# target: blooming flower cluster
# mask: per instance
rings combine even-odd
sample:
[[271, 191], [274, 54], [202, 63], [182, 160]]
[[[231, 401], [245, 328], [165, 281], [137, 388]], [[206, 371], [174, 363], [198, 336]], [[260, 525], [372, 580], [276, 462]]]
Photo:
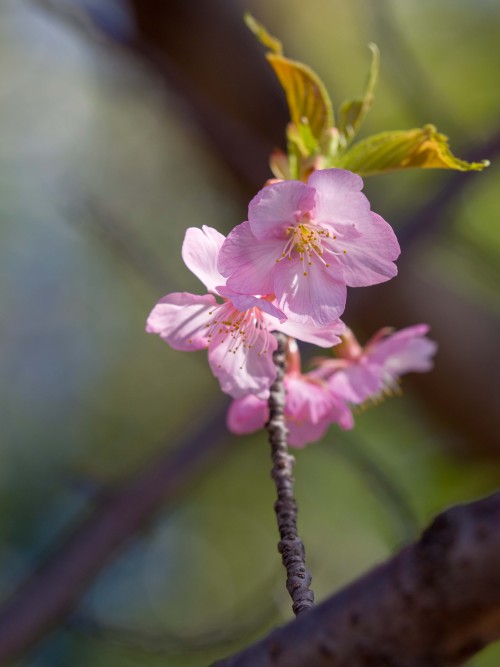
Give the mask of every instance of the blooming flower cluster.
[[157, 334], [175, 349], [186, 351], [208, 348], [208, 360], [213, 373], [219, 380], [222, 391], [236, 398], [250, 393], [265, 400], [268, 396], [270, 387], [276, 375], [271, 353], [276, 349], [276, 341], [270, 332], [277, 331], [323, 347], [329, 347], [340, 342], [339, 336], [346, 326], [338, 320], [327, 327], [318, 327], [311, 321], [298, 323], [287, 319], [283, 312], [277, 307], [273, 294], [256, 295], [240, 294], [231, 290], [217, 268], [217, 261], [225, 240], [224, 236], [212, 228], [205, 226], [201, 229], [193, 228], [187, 230], [182, 250], [183, 259], [188, 268], [203, 282], [209, 293], [205, 295], [196, 295], [184, 292], [168, 294], [159, 301], [149, 315], [146, 328], [148, 332]]
[[249, 204], [248, 220], [235, 227], [226, 238], [216, 230], [206, 226], [187, 229], [182, 249], [183, 261], [206, 287], [208, 294], [172, 293], [160, 299], [149, 315], [146, 331], [157, 334], [175, 349], [189, 351], [207, 349], [209, 364], [223, 391], [236, 399], [229, 410], [228, 425], [235, 433], [246, 433], [263, 426], [267, 419], [266, 399], [277, 373], [271, 356], [277, 345], [273, 331], [326, 348], [337, 347], [344, 352], [342, 358], [324, 360], [315, 371], [302, 375], [298, 367], [289, 368], [285, 381], [287, 393], [286, 413], [290, 430], [290, 443], [299, 446], [321, 437], [331, 422], [350, 429], [354, 423], [347, 403], [359, 403], [389, 387], [399, 375], [407, 370], [427, 370], [434, 345], [424, 337], [423, 325], [383, 338], [375, 338], [363, 351], [352, 342], [352, 336], [340, 319], [345, 307], [347, 286], [356, 287], [371, 285], [388, 280], [398, 273], [394, 261], [399, 256], [399, 246], [391, 226], [371, 210], [369, 202], [361, 191], [363, 183], [359, 176], [342, 169], [315, 171], [307, 182], [287, 181], [272, 183], [260, 191]]
[[297, 181], [285, 181], [268, 186], [259, 192], [250, 203], [248, 220], [237, 226], [229, 235], [220, 252], [219, 267], [227, 282], [229, 288], [244, 294], [274, 294], [278, 305], [289, 319], [299, 322], [313, 321], [317, 326], [329, 325], [342, 315], [346, 301], [346, 286], [357, 287], [381, 283], [395, 276], [397, 271], [394, 261], [399, 255], [400, 249], [392, 228], [379, 216], [371, 211], [369, 202], [361, 191], [364, 182], [359, 176], [341, 169], [329, 169], [312, 173], [307, 184]]
[[[394, 392], [400, 377], [407, 372], [424, 372], [430, 370], [437, 345], [426, 337], [428, 326], [421, 324], [392, 333], [386, 328], [374, 335], [364, 348], [359, 345], [352, 332], [348, 329], [344, 332], [342, 343], [335, 348], [338, 358], [316, 358], [316, 368], [306, 374], [301, 373], [298, 351], [292, 342], [289, 349], [285, 386], [287, 393], [285, 409], [289, 431], [289, 445], [300, 447], [322, 438], [330, 425], [335, 423], [344, 429], [351, 429], [354, 425], [353, 416], [349, 406], [362, 404]], [[233, 401], [228, 411], [227, 422], [229, 429], [236, 434], [247, 434], [263, 428], [268, 419], [268, 407], [266, 402], [250, 395]]]

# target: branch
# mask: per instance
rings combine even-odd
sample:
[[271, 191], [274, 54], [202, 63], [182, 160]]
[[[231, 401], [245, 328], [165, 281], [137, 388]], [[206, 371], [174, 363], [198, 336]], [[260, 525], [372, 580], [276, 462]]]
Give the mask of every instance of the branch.
[[293, 602], [292, 608], [296, 617], [314, 606], [314, 594], [309, 588], [312, 578], [305, 564], [305, 550], [297, 529], [297, 517], [298, 509], [294, 494], [293, 464], [294, 458], [289, 454], [287, 441], [288, 431], [285, 421], [285, 391], [284, 380], [286, 365], [286, 352], [287, 338], [283, 334], [275, 333], [278, 346], [273, 354], [273, 358], [277, 371], [276, 379], [270, 389], [269, 408], [270, 417], [266, 426], [269, 436], [273, 465], [271, 475], [275, 483], [278, 498], [275, 504], [275, 510], [281, 539], [278, 545], [287, 574], [286, 586]]
[[33, 573], [13, 595], [0, 612], [0, 664], [5, 665], [24, 652], [35, 642], [58, 624], [71, 612], [98, 572], [159, 509], [167, 503], [172, 503], [209, 461], [213, 461], [231, 441], [225, 427], [225, 405], [216, 411], [210, 420], [202, 421], [199, 430], [182, 440], [176, 449], [165, 454], [116, 490], [107, 492], [82, 524], [76, 527], [69, 539], [57, 549], [38, 570]]
[[349, 667], [365, 665], [375, 667], [449, 667], [460, 665], [486, 645], [500, 637], [500, 491], [488, 498], [468, 504], [454, 507], [439, 515], [418, 541], [291, 623], [274, 631], [262, 640], [230, 658], [215, 663], [214, 667]]

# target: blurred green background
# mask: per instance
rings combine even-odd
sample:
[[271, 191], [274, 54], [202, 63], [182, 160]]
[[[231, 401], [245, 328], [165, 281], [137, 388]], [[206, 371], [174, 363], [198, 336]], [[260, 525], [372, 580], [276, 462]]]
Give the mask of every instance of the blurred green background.
[[[300, 524], [318, 601], [413, 539], [440, 509], [493, 491], [500, 481], [499, 296], [500, 239], [498, 185], [500, 6], [492, 0], [358, 0], [161, 2], [153, 0], [3, 0], [0, 6], [0, 276], [1, 311], [0, 594], [6, 602], [25, 578], [62, 548], [67, 538], [119, 483], [128, 484], [151, 460], [160, 459], [226, 404], [202, 354], [181, 354], [143, 331], [146, 316], [158, 298], [171, 291], [198, 291], [202, 288], [181, 262], [180, 249], [186, 227], [208, 224], [226, 233], [245, 218], [247, 201], [269, 176], [266, 156], [275, 145], [284, 145], [285, 104], [262, 50], [243, 25], [242, 14], [248, 9], [285, 43], [286, 54], [312, 66], [325, 81], [335, 105], [361, 92], [369, 61], [368, 42], [375, 41], [381, 50], [381, 80], [362, 135], [435, 123], [448, 136], [458, 157], [492, 159], [492, 166], [482, 174], [455, 175], [439, 171], [399, 173], [366, 179], [366, 191], [375, 209], [393, 224], [401, 238], [400, 277], [388, 285], [350, 292], [345, 318], [365, 340], [380, 326], [428, 322], [440, 348], [433, 374], [403, 381], [404, 396], [356, 416], [356, 429], [346, 435], [333, 427], [323, 441], [296, 453], [296, 484]], [[237, 649], [291, 616], [278, 554], [268, 447], [264, 435], [229, 439], [201, 472], [188, 477], [167, 507], [160, 504], [142, 529], [116, 550], [81, 594], [73, 612], [15, 664], [24, 667], [197, 667]], [[469, 662], [476, 667], [498, 667], [500, 648], [491, 647]], [[207, 424], [201, 443], [220, 436]]]

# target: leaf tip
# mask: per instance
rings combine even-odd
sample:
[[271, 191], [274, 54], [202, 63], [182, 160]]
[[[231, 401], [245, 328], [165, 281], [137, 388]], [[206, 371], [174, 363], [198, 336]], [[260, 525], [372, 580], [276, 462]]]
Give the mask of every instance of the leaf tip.
[[375, 42], [370, 42], [369, 44], [368, 42], [368, 47], [371, 51], [372, 55], [378, 59], [380, 58], [380, 50]]
[[269, 33], [266, 29], [250, 12], [246, 11], [243, 16], [245, 24], [258, 40], [273, 53], [277, 55], [282, 55], [283, 51], [281, 41]]

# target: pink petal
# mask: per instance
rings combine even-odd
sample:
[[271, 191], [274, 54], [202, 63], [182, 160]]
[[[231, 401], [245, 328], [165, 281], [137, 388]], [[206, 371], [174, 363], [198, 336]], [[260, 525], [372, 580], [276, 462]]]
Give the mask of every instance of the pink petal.
[[264, 187], [250, 202], [248, 211], [250, 227], [254, 235], [260, 240], [275, 238], [285, 238], [287, 226], [294, 225], [304, 212], [311, 211], [314, 206], [315, 191], [300, 181], [284, 181]]
[[274, 293], [274, 273], [277, 259], [281, 258], [284, 241], [274, 239], [263, 241], [258, 241], [251, 231], [249, 223], [245, 222], [232, 229], [221, 249], [219, 256], [218, 268], [224, 276], [228, 276], [227, 287], [236, 292], [254, 295], [265, 295]]
[[350, 403], [356, 404], [360, 404], [370, 397], [376, 395], [382, 390], [383, 386], [381, 373], [377, 372], [377, 370], [357, 363], [355, 363], [348, 367], [337, 371], [332, 375], [328, 381], [328, 386], [331, 392], [336, 396]]
[[412, 340], [403, 352], [396, 356], [390, 358], [384, 366], [385, 370], [393, 376], [398, 377], [408, 372], [426, 372], [432, 369], [434, 365], [432, 359], [437, 350], [437, 343], [425, 338], [421, 338]]
[[330, 397], [326, 385], [308, 381], [303, 375], [285, 375], [286, 397], [286, 404], [285, 411], [287, 416], [296, 420], [305, 420], [312, 423], [317, 423], [328, 414], [331, 404]]
[[299, 340], [326, 348], [334, 346], [341, 342], [340, 335], [342, 335], [345, 329], [345, 325], [340, 319], [324, 327], [320, 327], [311, 320], [304, 322], [295, 322], [289, 319], [273, 328], [274, 329]]
[[283, 312], [267, 299], [245, 294], [239, 294], [235, 293], [230, 289], [226, 287], [218, 287], [217, 291], [218, 291], [220, 295], [230, 300], [236, 309], [243, 312], [251, 309], [252, 308], [257, 308], [282, 322], [286, 321], [286, 316]]
[[316, 190], [315, 206], [313, 216], [315, 222], [336, 229], [338, 224], [349, 225], [357, 224], [361, 219], [369, 219], [370, 209], [369, 201], [361, 191], [363, 184], [362, 178], [351, 172], [340, 169], [316, 170], [309, 178], [308, 184]]
[[288, 444], [293, 447], [300, 448], [308, 444], [319, 441], [324, 436], [330, 425], [329, 419], [324, 419], [315, 424], [306, 421], [300, 422], [296, 422], [292, 420], [287, 421], [287, 425], [289, 430], [288, 440]]
[[267, 399], [269, 395], [269, 389], [276, 376], [276, 369], [271, 355], [277, 346], [275, 337], [265, 330], [261, 330], [260, 335], [250, 349], [242, 344], [236, 345], [233, 338], [229, 336], [213, 339], [209, 346], [208, 357], [209, 363], [213, 373], [218, 378], [222, 391], [230, 395], [234, 398], [239, 398], [250, 393], [263, 400]]
[[320, 439], [324, 435], [330, 424], [336, 423], [345, 429], [353, 428], [353, 420], [351, 412], [343, 400], [333, 395], [325, 384], [308, 381], [308, 375], [296, 376], [290, 375], [285, 377], [285, 382], [287, 393], [285, 411], [289, 433], [289, 444], [293, 446], [301, 446]]
[[263, 428], [268, 419], [268, 409], [267, 402], [259, 399], [252, 395], [248, 395], [242, 398], [236, 399], [231, 403], [228, 411], [226, 421], [228, 429], [235, 434], [241, 435], [254, 432]]
[[383, 365], [385, 371], [396, 377], [410, 371], [425, 372], [431, 369], [433, 365], [432, 359], [437, 349], [437, 344], [424, 336], [430, 328], [424, 324], [405, 328], [388, 336], [379, 342], [373, 344], [373, 348], [368, 351], [369, 364], [373, 363]]
[[336, 423], [344, 430], [351, 430], [354, 426], [354, 421], [352, 413], [344, 399], [335, 395], [332, 391], [330, 394], [332, 401], [332, 405], [329, 416], [332, 423]]
[[400, 247], [391, 226], [378, 215], [371, 212], [369, 221], [362, 219], [356, 222], [355, 230], [346, 226], [337, 228], [337, 236], [336, 249], [348, 251], [340, 257], [343, 272], [347, 285], [354, 287], [366, 286], [384, 282], [397, 275], [397, 268], [393, 262], [400, 255]]
[[338, 320], [345, 307], [346, 297], [346, 287], [338, 268], [337, 261], [331, 263], [330, 267], [326, 268], [318, 261], [313, 261], [311, 266], [307, 266], [307, 276], [304, 276], [304, 269], [299, 257], [294, 257], [290, 260], [286, 259], [276, 265], [275, 281], [274, 290], [279, 306], [289, 319], [306, 324], [311, 320], [320, 327], [324, 327]]
[[182, 248], [182, 257], [187, 267], [197, 276], [210, 292], [215, 292], [215, 287], [225, 283], [225, 279], [222, 277], [217, 268], [217, 260], [220, 249], [226, 238], [216, 230], [207, 226], [203, 226], [202, 229], [192, 227], [187, 229]]
[[149, 315], [146, 327], [146, 332], [159, 334], [170, 346], [177, 350], [190, 351], [206, 348], [208, 344], [205, 332], [205, 326], [210, 319], [210, 313], [217, 304], [212, 295], [205, 295], [201, 296], [188, 293], [171, 293], [160, 299]]
[[383, 328], [372, 337], [365, 347], [365, 355], [377, 363], [384, 363], [390, 356], [398, 353], [405, 349], [409, 342], [415, 338], [420, 338], [426, 335], [430, 328], [427, 324], [420, 324], [404, 328], [397, 331], [386, 329], [386, 335], [378, 335], [384, 332]]

